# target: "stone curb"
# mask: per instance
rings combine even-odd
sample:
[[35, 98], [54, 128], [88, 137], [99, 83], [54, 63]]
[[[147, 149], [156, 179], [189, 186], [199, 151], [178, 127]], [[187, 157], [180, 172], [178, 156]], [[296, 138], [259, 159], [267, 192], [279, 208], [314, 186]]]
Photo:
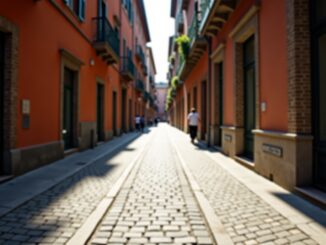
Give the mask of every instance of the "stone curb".
[[228, 234], [225, 230], [223, 225], [213, 209], [210, 205], [209, 202], [202, 191], [199, 185], [190, 171], [181, 155], [179, 150], [175, 143], [171, 139], [171, 142], [181, 163], [182, 168], [184, 172], [196, 199], [203, 214], [207, 222], [214, 240], [217, 244], [230, 245], [234, 244]]
[[147, 148], [146, 145], [150, 144], [149, 143], [149, 139], [148, 141], [140, 152], [136, 156], [129, 166], [124, 171], [117, 181], [115, 182], [113, 186], [107, 194], [102, 200], [97, 207], [78, 230], [74, 235], [66, 244], [69, 245], [74, 245], [87, 244], [87, 243], [106, 213], [111, 207], [126, 181], [131, 174], [135, 167], [139, 164], [142, 159]]

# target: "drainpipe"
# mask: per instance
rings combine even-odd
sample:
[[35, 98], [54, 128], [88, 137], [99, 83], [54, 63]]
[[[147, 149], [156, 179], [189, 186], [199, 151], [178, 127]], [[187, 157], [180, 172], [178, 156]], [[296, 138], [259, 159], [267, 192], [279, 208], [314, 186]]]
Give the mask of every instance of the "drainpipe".
[[210, 55], [212, 51], [212, 38], [207, 36], [205, 36], [208, 46], [208, 78], [207, 85], [208, 83], [207, 90], [208, 88], [207, 99], [208, 100], [207, 107], [208, 118], [207, 123], [207, 147], [210, 147], [211, 145], [211, 126], [211, 86], [212, 88], [211, 83], [212, 82], [211, 75], [211, 59]]

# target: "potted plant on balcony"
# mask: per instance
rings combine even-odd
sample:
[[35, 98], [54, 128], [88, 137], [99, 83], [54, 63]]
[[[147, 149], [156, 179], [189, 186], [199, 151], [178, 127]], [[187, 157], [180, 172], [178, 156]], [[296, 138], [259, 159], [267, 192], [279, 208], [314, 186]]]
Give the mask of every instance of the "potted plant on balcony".
[[190, 45], [190, 38], [186, 35], [184, 34], [176, 38], [176, 40], [175, 40], [178, 45], [178, 51], [181, 56], [183, 56], [184, 59], [186, 59], [189, 53]]

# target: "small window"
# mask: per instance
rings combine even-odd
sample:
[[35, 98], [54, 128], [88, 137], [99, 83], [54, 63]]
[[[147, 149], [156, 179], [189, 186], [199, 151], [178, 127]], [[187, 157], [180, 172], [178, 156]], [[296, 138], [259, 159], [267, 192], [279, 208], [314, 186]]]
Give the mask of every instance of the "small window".
[[84, 21], [85, 20], [86, 0], [63, 0], [64, 3], [78, 16], [80, 20]]

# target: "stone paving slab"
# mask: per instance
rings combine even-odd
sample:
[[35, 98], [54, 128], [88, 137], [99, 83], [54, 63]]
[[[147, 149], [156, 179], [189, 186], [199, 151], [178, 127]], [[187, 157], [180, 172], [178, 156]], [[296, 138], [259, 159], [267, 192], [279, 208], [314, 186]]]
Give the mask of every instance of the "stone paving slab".
[[[68, 178], [62, 181], [50, 189], [36, 196], [16, 209], [0, 218], [0, 244], [22, 244], [26, 243], [37, 244], [66, 244], [68, 241], [83, 224], [117, 180], [125, 169], [135, 156], [143, 144], [143, 139], [140, 138], [130, 144], [118, 154], [108, 159], [108, 155], [104, 153], [113, 149], [106, 148], [113, 144], [101, 145], [101, 150], [96, 153], [100, 154], [104, 152], [103, 156], [99, 155], [96, 161], [88, 165]], [[97, 156], [93, 152], [89, 158]], [[78, 161], [83, 160], [81, 157]]]
[[161, 128], [155, 133], [151, 144], [144, 156], [142, 161], [133, 171], [121, 190], [117, 198], [88, 243], [94, 245], [107, 244], [214, 244], [211, 234], [201, 211], [191, 190], [167, 136], [166, 131]]
[[[202, 190], [217, 214], [232, 240], [236, 244], [319, 244], [308, 235], [296, 224], [277, 211], [260, 197], [218, 164], [218, 162], [209, 157], [205, 154], [205, 150], [191, 144], [187, 135], [175, 129], [170, 128], [169, 136], [174, 140], [178, 150], [184, 159], [196, 180]], [[253, 181], [253, 179], [247, 178], [247, 181]], [[245, 169], [242, 171], [250, 171]], [[258, 189], [262, 187], [257, 186]]]
[[[73, 154], [62, 159], [45, 166], [29, 172], [10, 181], [0, 185], [0, 216], [4, 215], [33, 197], [47, 190], [84, 168], [88, 165], [93, 163], [96, 159], [112, 153], [136, 138], [140, 134], [136, 133], [128, 133], [130, 134], [125, 134], [120, 137], [108, 142], [104, 143], [93, 149], [86, 150], [86, 151]], [[15, 195], [11, 194], [15, 192]]]

